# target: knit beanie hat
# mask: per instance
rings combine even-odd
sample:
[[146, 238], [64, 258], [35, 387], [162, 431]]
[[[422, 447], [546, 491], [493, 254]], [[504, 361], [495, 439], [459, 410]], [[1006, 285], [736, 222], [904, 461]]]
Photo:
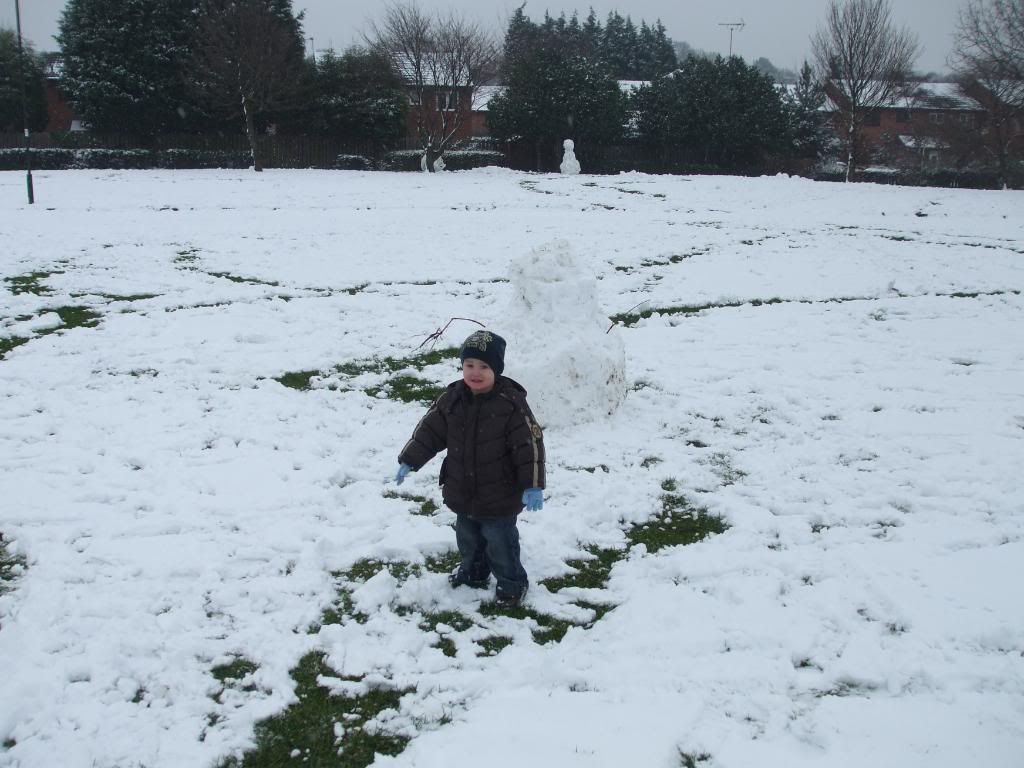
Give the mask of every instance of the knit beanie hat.
[[506, 343], [503, 338], [492, 332], [485, 330], [473, 332], [465, 341], [460, 351], [460, 361], [464, 362], [468, 357], [481, 360], [489, 365], [496, 375], [500, 375], [504, 368], [504, 356]]

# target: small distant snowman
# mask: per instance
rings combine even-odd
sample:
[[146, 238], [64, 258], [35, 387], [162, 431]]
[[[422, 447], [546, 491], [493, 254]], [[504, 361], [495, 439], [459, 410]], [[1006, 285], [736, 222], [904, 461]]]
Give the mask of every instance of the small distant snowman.
[[560, 173], [567, 175], [576, 175], [580, 173], [581, 169], [580, 165], [574, 153], [574, 142], [570, 138], [563, 141], [564, 156], [560, 164]]

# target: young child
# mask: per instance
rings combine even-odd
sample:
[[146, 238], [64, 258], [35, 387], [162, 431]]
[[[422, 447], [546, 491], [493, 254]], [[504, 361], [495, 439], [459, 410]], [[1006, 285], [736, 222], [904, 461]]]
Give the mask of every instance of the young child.
[[456, 538], [461, 560], [458, 570], [448, 577], [452, 586], [488, 587], [490, 573], [496, 576], [496, 602], [503, 607], [520, 606], [528, 587], [527, 575], [521, 563], [517, 516], [525, 506], [531, 512], [542, 509], [545, 483], [545, 454], [542, 431], [527, 404], [525, 388], [503, 375], [506, 341], [491, 331], [477, 331], [468, 337], [461, 347], [462, 380], [451, 383], [430, 407], [399, 454], [396, 481], [400, 485], [409, 471], [417, 471], [439, 452], [448, 449], [439, 475], [445, 504], [457, 514]]

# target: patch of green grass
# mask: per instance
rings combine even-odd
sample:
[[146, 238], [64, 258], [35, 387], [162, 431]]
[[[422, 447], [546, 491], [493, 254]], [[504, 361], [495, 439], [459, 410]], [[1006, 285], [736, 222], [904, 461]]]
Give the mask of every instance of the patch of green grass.
[[402, 582], [417, 573], [417, 567], [406, 561], [384, 561], [373, 559], [364, 559], [357, 562], [348, 570], [340, 574], [345, 580], [358, 583], [364, 583], [382, 571], [387, 570], [397, 581]]
[[677, 488], [675, 480], [670, 479], [663, 482], [662, 509], [658, 515], [646, 522], [633, 525], [625, 534], [631, 545], [645, 544], [648, 552], [653, 553], [666, 547], [693, 544], [711, 535], [722, 533], [728, 528], [721, 517], [709, 514], [706, 509], [694, 507], [684, 495], [676, 493]]
[[312, 378], [320, 374], [319, 371], [311, 370], [313, 371], [305, 371], [286, 373], [281, 376], [273, 379], [284, 386], [301, 391], [308, 391], [311, 387], [310, 383]]
[[12, 554], [10, 550], [9, 542], [0, 532], [0, 596], [14, 589], [14, 585], [26, 566], [24, 557]]
[[[459, 350], [455, 348], [444, 348], [416, 354], [406, 358], [393, 358], [389, 357], [344, 363], [334, 367], [333, 372], [349, 379], [365, 374], [386, 375], [411, 368], [421, 371], [427, 366], [458, 358]], [[365, 392], [372, 397], [383, 396], [397, 401], [430, 403], [443, 391], [443, 387], [417, 376], [403, 374], [390, 377], [379, 385], [369, 387]], [[322, 371], [300, 371], [285, 374], [274, 379], [283, 385], [302, 391], [311, 390], [311, 379]]]
[[[53, 310], [61, 319], [63, 326], [52, 330], [54, 331], [77, 328], [92, 328], [98, 325], [102, 315], [85, 306], [62, 306]], [[40, 334], [41, 336], [53, 331], [45, 331]]]
[[226, 685], [233, 682], [237, 682], [257, 671], [258, 665], [251, 661], [242, 657], [235, 657], [232, 661], [224, 664], [218, 665], [212, 668], [211, 673], [221, 684]]
[[711, 303], [699, 305], [681, 305], [658, 308], [650, 308], [638, 312], [624, 313], [613, 315], [610, 319], [615, 323], [620, 323], [628, 327], [635, 324], [640, 320], [649, 318], [655, 314], [668, 315], [685, 315], [696, 314], [710, 309], [733, 308], [744, 306], [763, 306], [786, 303], [786, 300], [777, 297], [769, 299], [756, 299], [740, 302]]
[[0, 359], [3, 359], [6, 354], [15, 348], [29, 342], [28, 338], [16, 336], [10, 337], [0, 337]]
[[[435, 613], [425, 613], [418, 627], [425, 632], [436, 632], [439, 624], [447, 625], [457, 632], [462, 632], [473, 626], [472, 620], [457, 611], [443, 611]], [[454, 658], [457, 654], [457, 648], [453, 640], [447, 636], [441, 636], [434, 645], [442, 651], [446, 657]]]
[[592, 557], [584, 559], [574, 559], [566, 562], [575, 572], [562, 576], [545, 579], [540, 582], [551, 591], [556, 592], [567, 587], [602, 589], [606, 586], [612, 567], [626, 555], [625, 550], [611, 549], [603, 549], [596, 546], [589, 546], [584, 549]]
[[135, 294], [129, 295], [107, 294], [98, 294], [99, 297], [111, 302], [130, 302], [141, 301], [156, 298], [160, 295], [158, 294]]
[[385, 357], [347, 363], [337, 366], [335, 370], [344, 375], [352, 377], [367, 373], [393, 373], [411, 367], [421, 371], [428, 366], [442, 363], [448, 360], [457, 360], [459, 356], [459, 347], [434, 349], [404, 358]]
[[430, 404], [440, 395], [444, 388], [430, 381], [412, 375], [398, 375], [389, 379], [381, 386], [368, 388], [365, 393], [372, 397], [378, 397], [382, 395], [388, 399], [409, 403], [414, 402]]
[[486, 617], [503, 616], [521, 620], [532, 619], [538, 626], [532, 630], [533, 640], [541, 645], [553, 642], [560, 642], [570, 627], [582, 625], [545, 614], [539, 613], [528, 607], [523, 605], [513, 608], [505, 608], [500, 606], [495, 602], [482, 603], [479, 609], [481, 615]]
[[254, 278], [247, 278], [239, 276], [229, 272], [207, 272], [213, 277], [222, 278], [237, 283], [259, 285], [274, 287], [279, 287], [280, 283], [273, 281], [266, 281]]
[[410, 494], [406, 494], [390, 490], [383, 493], [384, 498], [389, 498], [407, 500], [414, 503], [419, 504], [419, 509], [411, 513], [418, 516], [430, 516], [434, 514], [438, 511], [439, 507], [433, 500], [426, 497]]
[[450, 573], [456, 569], [462, 560], [457, 550], [453, 550], [440, 555], [427, 556], [425, 567], [428, 572], [433, 573], [445, 574]]
[[4, 278], [4, 282], [8, 284], [10, 292], [15, 295], [27, 294], [32, 294], [38, 296], [45, 296], [52, 295], [52, 291], [44, 285], [43, 281], [55, 274], [64, 274], [60, 271], [38, 271], [16, 276]]
[[255, 729], [256, 746], [240, 759], [231, 758], [221, 763], [221, 768], [280, 768], [287, 765], [308, 766], [315, 768], [363, 768], [373, 763], [376, 754], [399, 755], [409, 742], [408, 738], [365, 727], [369, 722], [386, 710], [399, 708], [401, 697], [410, 690], [386, 688], [375, 688], [360, 696], [333, 695], [316, 681], [320, 676], [338, 677], [327, 665], [323, 652], [311, 652], [302, 658], [291, 674], [296, 683], [297, 701], [280, 714], [258, 723]]
[[513, 644], [513, 639], [506, 636], [494, 635], [476, 641], [476, 644], [481, 648], [481, 652], [476, 655], [481, 656], [490, 656], [497, 655], [506, 647]]
[[438, 624], [444, 624], [451, 627], [457, 632], [461, 632], [466, 630], [473, 626], [473, 621], [457, 611], [441, 611], [434, 613], [425, 613], [419, 625], [424, 631], [437, 631]]

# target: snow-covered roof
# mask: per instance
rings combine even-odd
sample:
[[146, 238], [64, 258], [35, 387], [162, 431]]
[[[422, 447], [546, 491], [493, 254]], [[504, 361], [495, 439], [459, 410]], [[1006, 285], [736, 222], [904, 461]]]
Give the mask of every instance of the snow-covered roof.
[[[950, 82], [924, 83], [910, 84], [905, 91], [896, 94], [888, 101], [878, 106], [882, 109], [922, 109], [984, 111], [982, 105], [976, 100], [963, 92], [958, 83]], [[842, 91], [842, 81], [834, 81]]]
[[[430, 87], [460, 87], [469, 85], [467, 73], [463, 70], [450, 77], [441, 61], [430, 54], [425, 54], [420, 61], [423, 85]], [[415, 61], [414, 58], [402, 53], [395, 52], [391, 56], [400, 77], [408, 84], [417, 84]]]
[[982, 111], [983, 107], [978, 101], [965, 94], [957, 83], [920, 83], [906, 94], [895, 97], [891, 106], [897, 108], [914, 108]]
[[473, 93], [473, 100], [472, 107], [473, 111], [484, 112], [489, 111], [490, 101], [496, 96], [503, 93], [507, 90], [507, 86], [497, 85], [484, 85], [476, 88]]

